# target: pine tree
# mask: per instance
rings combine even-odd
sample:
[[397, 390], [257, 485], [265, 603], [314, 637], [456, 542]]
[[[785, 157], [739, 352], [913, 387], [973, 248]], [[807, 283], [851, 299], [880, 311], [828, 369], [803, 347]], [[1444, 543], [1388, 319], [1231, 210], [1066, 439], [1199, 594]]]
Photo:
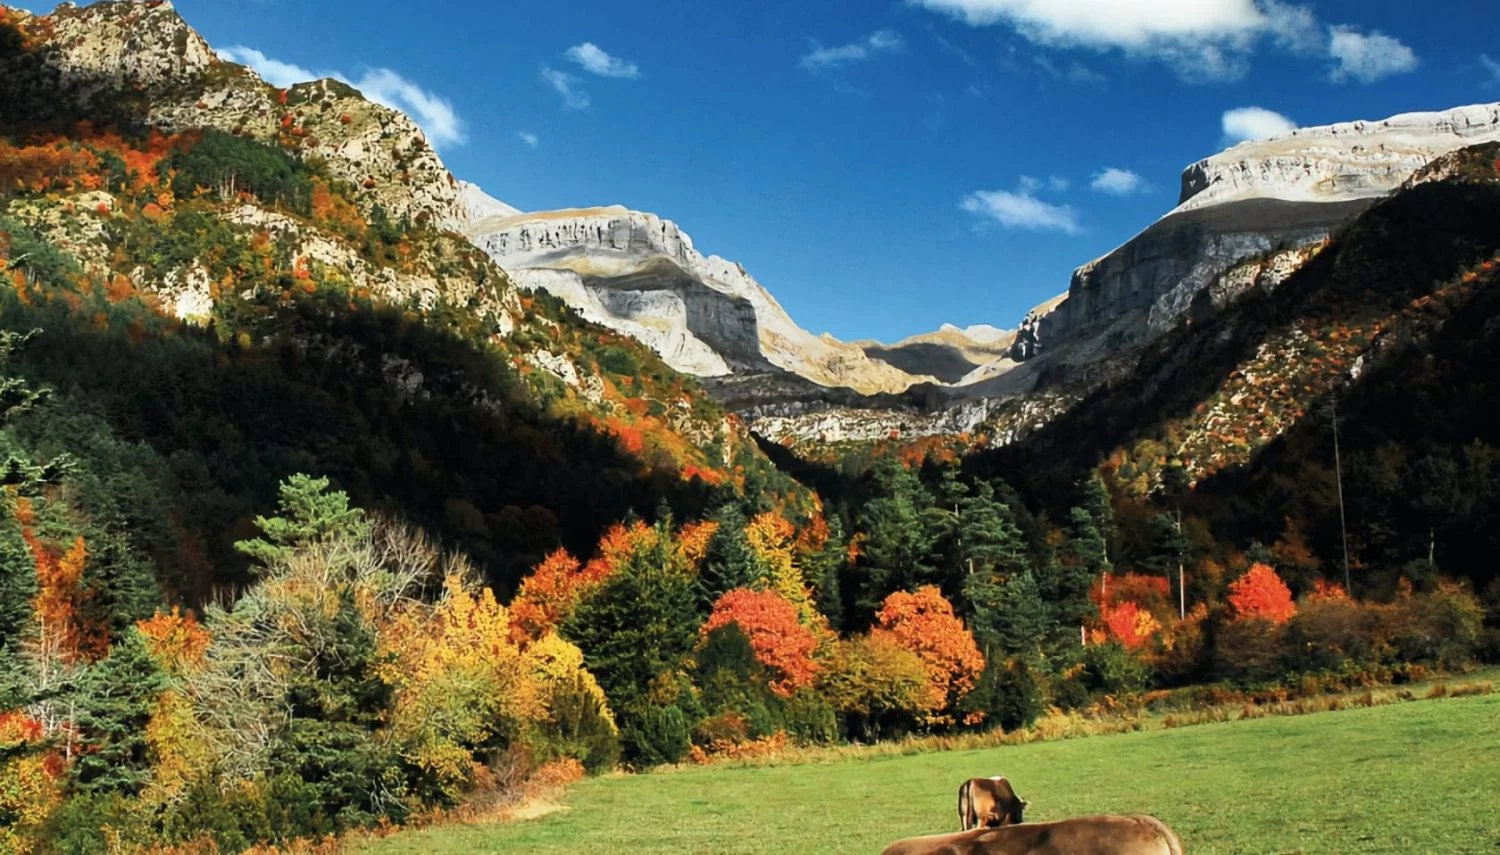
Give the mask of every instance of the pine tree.
[[993, 488], [989, 483], [981, 481], [977, 485], [974, 495], [966, 498], [961, 504], [959, 531], [960, 555], [965, 576], [970, 572], [998, 574], [1008, 576], [1029, 570], [1029, 559], [1024, 535], [1016, 524], [1014, 513], [1006, 503], [997, 499]]
[[843, 522], [835, 515], [828, 522], [828, 535], [819, 551], [812, 556], [809, 570], [815, 581], [815, 605], [834, 627], [842, 627], [844, 623], [844, 589], [846, 573], [850, 563], [847, 540], [844, 535]]
[[707, 612], [719, 598], [730, 590], [753, 587], [767, 576], [769, 570], [751, 548], [745, 534], [747, 521], [738, 505], [728, 504], [718, 510], [713, 517], [718, 526], [710, 539], [697, 582], [697, 601], [701, 611]]
[[78, 733], [73, 771], [80, 788], [86, 792], [113, 792], [135, 796], [149, 780], [150, 774], [146, 728], [159, 693], [167, 687], [167, 678], [150, 653], [145, 640], [138, 631], [133, 630], [112, 648], [109, 656], [85, 670], [78, 683], [74, 700]]
[[1009, 655], [1031, 654], [1041, 649], [1052, 625], [1035, 576], [1028, 570], [1003, 579], [986, 574], [977, 573], [965, 579], [964, 594], [973, 613], [969, 622], [983, 649], [1003, 652]]
[[882, 463], [875, 471], [875, 480], [880, 496], [867, 502], [861, 510], [858, 519], [858, 529], [865, 535], [861, 550], [861, 562], [868, 570], [868, 579], [858, 599], [861, 611], [871, 615], [883, 599], [894, 591], [913, 589], [935, 578], [932, 532], [933, 522], [928, 513], [934, 509], [932, 499], [917, 475], [895, 460]]
[[331, 491], [328, 478], [316, 478], [303, 474], [294, 474], [281, 484], [279, 501], [280, 517], [256, 517], [255, 524], [265, 533], [263, 537], [236, 543], [236, 549], [263, 564], [268, 565], [289, 557], [297, 546], [320, 542], [343, 536], [359, 539], [369, 532], [369, 523], [361, 509], [350, 507], [347, 494], [341, 491]]
[[1063, 546], [1063, 554], [1048, 562], [1039, 579], [1042, 596], [1051, 605], [1057, 622], [1064, 627], [1076, 629], [1096, 616], [1097, 609], [1089, 594], [1093, 586], [1110, 568], [1106, 556], [1105, 541], [1097, 529], [1094, 516], [1085, 508], [1072, 508], [1069, 513], [1069, 524]]
[[587, 669], [595, 675], [613, 706], [625, 717], [639, 710], [653, 680], [679, 670], [697, 641], [698, 616], [693, 581], [670, 547], [670, 537], [666, 532], [629, 556], [606, 582], [589, 593], [563, 624], [563, 635], [583, 650]]

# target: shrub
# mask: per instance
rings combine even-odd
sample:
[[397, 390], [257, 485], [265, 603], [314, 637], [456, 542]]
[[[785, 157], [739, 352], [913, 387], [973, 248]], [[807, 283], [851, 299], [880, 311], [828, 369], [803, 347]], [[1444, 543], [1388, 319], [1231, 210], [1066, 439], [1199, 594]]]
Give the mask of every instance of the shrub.
[[1323, 597], [1308, 599], [1286, 626], [1285, 649], [1287, 667], [1294, 672], [1338, 671], [1353, 665], [1368, 664], [1375, 660], [1375, 637], [1378, 615], [1365, 606], [1347, 597]]
[[927, 669], [921, 658], [885, 635], [870, 635], [836, 643], [829, 663], [820, 675], [819, 688], [836, 710], [845, 717], [846, 732], [859, 738], [872, 739], [898, 735], [909, 731], [935, 711], [934, 698], [929, 689]]
[[1281, 672], [1283, 631], [1280, 626], [1265, 618], [1251, 618], [1233, 619], [1220, 626], [1214, 640], [1213, 671], [1216, 678], [1244, 685], [1262, 683], [1275, 679]]
[[1042, 690], [1031, 667], [1022, 659], [1016, 658], [1008, 660], [993, 657], [988, 660], [975, 689], [966, 696], [960, 706], [965, 722], [978, 724], [982, 715], [985, 723], [998, 726], [1005, 731], [1013, 731], [1030, 726], [1044, 711], [1044, 700]]
[[1148, 665], [1120, 644], [1108, 643], [1097, 645], [1091, 645], [1084, 649], [1082, 660], [1083, 668], [1081, 675], [1082, 683], [1091, 694], [1118, 696], [1141, 692], [1147, 687], [1151, 673]]
[[1427, 594], [1411, 594], [1408, 590], [1399, 595], [1391, 610], [1388, 631], [1394, 655], [1401, 661], [1429, 664], [1446, 669], [1462, 668], [1472, 664], [1479, 648], [1483, 626], [1484, 609], [1474, 596], [1457, 585], [1444, 584]]
[[1246, 573], [1230, 585], [1228, 599], [1238, 618], [1261, 618], [1277, 624], [1286, 622], [1296, 611], [1296, 606], [1292, 599], [1290, 591], [1272, 567], [1263, 563], [1254, 563]]
[[115, 792], [100, 791], [95, 793], [78, 795], [70, 799], [52, 813], [41, 834], [41, 839], [47, 841], [47, 851], [68, 855], [91, 855], [98, 852], [131, 850], [151, 840], [151, 828], [142, 803]]
[[1150, 660], [1159, 681], [1166, 685], [1183, 685], [1203, 679], [1209, 669], [1210, 648], [1206, 628], [1209, 613], [1206, 605], [1200, 603], [1183, 619], [1175, 622], [1167, 632], [1162, 635], [1160, 647]]
[[692, 727], [686, 714], [680, 706], [648, 706], [630, 720], [622, 730], [622, 739], [627, 757], [638, 767], [677, 763], [688, 755], [691, 745]]
[[590, 774], [597, 774], [613, 768], [620, 760], [621, 744], [619, 732], [596, 684], [583, 673], [553, 686], [551, 690], [548, 721], [541, 725], [537, 740], [539, 752], [544, 758], [573, 758], [579, 761]]
[[832, 704], [825, 698], [811, 690], [802, 690], [784, 701], [782, 711], [783, 720], [787, 734], [799, 744], [829, 745], [838, 739], [839, 731], [837, 714]]

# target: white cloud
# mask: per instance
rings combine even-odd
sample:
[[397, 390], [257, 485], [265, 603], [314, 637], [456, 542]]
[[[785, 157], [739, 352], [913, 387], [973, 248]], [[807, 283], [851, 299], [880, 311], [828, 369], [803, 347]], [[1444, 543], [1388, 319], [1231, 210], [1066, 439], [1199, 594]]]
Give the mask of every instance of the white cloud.
[[1500, 62], [1492, 58], [1487, 54], [1481, 54], [1479, 60], [1482, 67], [1487, 71], [1489, 76], [1488, 85], [1493, 86], [1500, 86]]
[[567, 109], [587, 109], [591, 104], [591, 99], [589, 95], [578, 87], [580, 79], [573, 75], [566, 72], [556, 70], [548, 66], [542, 66], [541, 77], [545, 82], [562, 96], [564, 105]]
[[1326, 42], [1323, 30], [1312, 10], [1308, 7], [1292, 5], [1274, 0], [1262, 0], [1262, 6], [1266, 21], [1265, 28], [1279, 47], [1300, 54], [1319, 54], [1325, 49]]
[[240, 45], [220, 49], [217, 54], [224, 60], [251, 67], [268, 84], [285, 89], [299, 83], [325, 78], [337, 79], [359, 90], [368, 100], [405, 113], [421, 128], [431, 143], [438, 148], [461, 145], [467, 141], [464, 121], [458, 116], [451, 102], [411, 82], [395, 71], [387, 68], [368, 68], [357, 78], [335, 70], [315, 71], [267, 56], [259, 50]]
[[1127, 196], [1148, 190], [1146, 181], [1138, 174], [1130, 170], [1111, 167], [1106, 167], [1093, 175], [1090, 186], [1094, 191], [1117, 196]]
[[1394, 38], [1377, 33], [1365, 37], [1347, 25], [1324, 29], [1311, 7], [1284, 0], [906, 0], [910, 4], [950, 15], [974, 26], [1007, 25], [1035, 44], [1051, 47], [1084, 47], [1102, 51], [1119, 50], [1129, 55], [1162, 61], [1188, 81], [1239, 79], [1249, 70], [1251, 56], [1266, 41], [1283, 51], [1302, 56], [1329, 55], [1338, 63], [1334, 78], [1370, 80], [1416, 67], [1416, 55]]
[[1016, 192], [1002, 191], [977, 191], [966, 196], [960, 204], [963, 210], [1007, 228], [1040, 231], [1056, 231], [1075, 236], [1082, 232], [1076, 211], [1070, 206], [1053, 204], [1040, 200], [1035, 194], [1042, 184], [1037, 179], [1023, 176]]
[[1058, 176], [1049, 176], [1049, 185], [1052, 190], [1056, 192], [1066, 192], [1069, 188], [1071, 184], [1070, 180], [1064, 177]]
[[1419, 61], [1413, 50], [1395, 38], [1376, 31], [1366, 36], [1350, 26], [1335, 26], [1330, 29], [1330, 54], [1337, 63], [1331, 73], [1331, 79], [1336, 82], [1354, 80], [1364, 83], [1370, 83], [1392, 75], [1410, 72], [1417, 68]]
[[875, 32], [854, 43], [835, 47], [823, 47], [815, 42], [812, 50], [801, 58], [800, 64], [803, 68], [814, 70], [834, 68], [850, 63], [868, 60], [877, 55], [901, 50], [904, 43], [900, 35], [892, 30], [884, 29]]
[[252, 68], [266, 82], [279, 88], [287, 88], [299, 83], [311, 81], [326, 76], [332, 76], [327, 74], [320, 75], [300, 66], [268, 57], [261, 51], [240, 45], [217, 49], [218, 56], [223, 60]]
[[1250, 140], [1260, 140], [1289, 133], [1297, 127], [1295, 122], [1283, 115], [1260, 107], [1243, 107], [1226, 111], [1222, 117], [1222, 129], [1226, 138], [1234, 142]]
[[1065, 0], [910, 0], [917, 5], [953, 15], [975, 26], [1009, 22], [1032, 41], [1097, 46], [1146, 48], [1159, 39], [1195, 41], [1239, 34], [1250, 34], [1265, 26], [1265, 16], [1252, 0]]
[[534, 133], [523, 131], [517, 133], [517, 137], [527, 146], [533, 149], [538, 148], [540, 141], [539, 137]]
[[634, 79], [641, 75], [637, 64], [611, 55], [591, 42], [586, 42], [568, 49], [565, 54], [568, 59], [576, 63], [592, 74], [604, 77]]
[[436, 147], [467, 142], [464, 123], [456, 114], [450, 102], [417, 86], [390, 69], [377, 68], [368, 70], [359, 80], [348, 81], [369, 99], [409, 114], [419, 124]]

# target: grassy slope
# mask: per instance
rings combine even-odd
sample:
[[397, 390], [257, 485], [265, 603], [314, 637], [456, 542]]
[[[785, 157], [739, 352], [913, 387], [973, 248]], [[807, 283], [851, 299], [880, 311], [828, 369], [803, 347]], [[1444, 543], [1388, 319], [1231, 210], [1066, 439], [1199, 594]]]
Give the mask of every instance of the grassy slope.
[[1152, 812], [1175, 827], [1192, 853], [1493, 853], [1500, 844], [1500, 694], [1046, 743], [999, 749], [772, 768], [714, 768], [590, 780], [571, 788], [566, 800], [572, 809], [538, 820], [505, 825], [448, 826], [397, 835], [373, 845], [371, 853], [553, 852], [834, 853], [876, 852], [895, 837], [950, 829], [955, 824], [954, 793], [962, 777], [1006, 773], [1035, 807], [1028, 819], [1043, 820], [1096, 812]]

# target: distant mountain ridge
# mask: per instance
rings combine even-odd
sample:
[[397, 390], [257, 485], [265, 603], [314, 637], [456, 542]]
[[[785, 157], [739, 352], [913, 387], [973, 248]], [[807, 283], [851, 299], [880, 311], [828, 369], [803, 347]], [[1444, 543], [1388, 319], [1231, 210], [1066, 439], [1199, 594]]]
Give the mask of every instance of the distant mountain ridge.
[[[1193, 315], [1216, 312], [1251, 289], [1273, 289], [1315, 254], [1334, 229], [1437, 157], [1467, 145], [1500, 139], [1500, 103], [1302, 129], [1268, 140], [1242, 143], [1185, 168], [1181, 204], [1113, 252], [1076, 270], [1067, 292], [1037, 307], [1015, 328], [951, 325], [892, 344], [814, 336], [800, 327], [741, 265], [697, 253], [686, 233], [669, 220], [619, 207], [490, 216], [468, 226], [472, 238], [526, 287], [549, 290], [592, 319], [643, 340], [676, 368], [703, 377], [743, 379], [713, 384], [749, 414], [775, 415], [782, 437], [859, 436], [861, 431], [829, 430], [829, 411], [890, 410], [891, 398], [860, 398], [908, 391], [907, 417], [929, 411], [932, 431], [951, 429], [955, 419], [936, 415], [956, 400], [1083, 392], [1123, 370], [1145, 345]], [[812, 385], [759, 382], [755, 374], [788, 372]], [[816, 387], [845, 387], [861, 395], [822, 393]], [[884, 429], [891, 419], [849, 416]]]

